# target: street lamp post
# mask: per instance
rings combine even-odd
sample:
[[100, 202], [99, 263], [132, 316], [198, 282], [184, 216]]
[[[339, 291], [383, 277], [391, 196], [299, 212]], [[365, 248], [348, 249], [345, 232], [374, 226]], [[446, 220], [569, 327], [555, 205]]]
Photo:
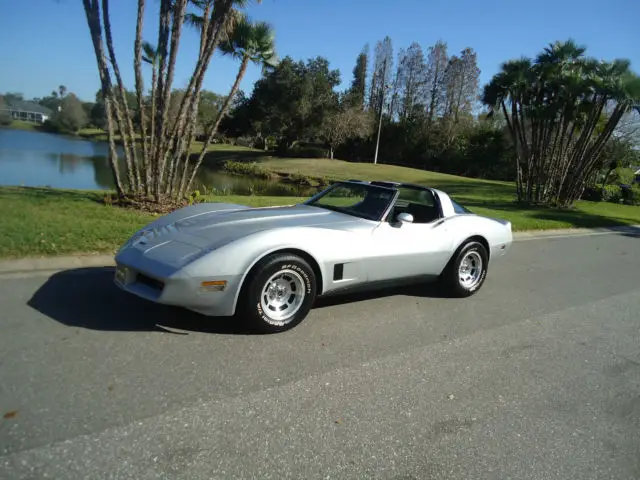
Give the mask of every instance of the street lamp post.
[[382, 81], [383, 82], [382, 89], [381, 101], [380, 106], [380, 113], [376, 144], [374, 159], [374, 164], [377, 164], [377, 162], [379, 147], [380, 138], [382, 122], [383, 115], [384, 101], [386, 94], [386, 90], [390, 87], [385, 83], [386, 78], [387, 60], [385, 59], [383, 68]]

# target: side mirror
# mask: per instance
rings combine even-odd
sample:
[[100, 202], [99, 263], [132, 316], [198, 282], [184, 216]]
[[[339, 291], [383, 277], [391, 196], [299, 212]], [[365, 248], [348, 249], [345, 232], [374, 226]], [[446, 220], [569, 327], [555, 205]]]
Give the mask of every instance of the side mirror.
[[399, 223], [400, 221], [400, 224], [409, 223], [413, 223], [414, 220], [413, 215], [410, 214], [405, 212], [399, 213], [396, 218]]

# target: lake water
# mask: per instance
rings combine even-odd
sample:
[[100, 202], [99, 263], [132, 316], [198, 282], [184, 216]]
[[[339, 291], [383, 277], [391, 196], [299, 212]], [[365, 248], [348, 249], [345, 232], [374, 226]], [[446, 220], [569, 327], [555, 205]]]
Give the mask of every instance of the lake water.
[[[113, 189], [114, 185], [108, 159], [108, 143], [90, 141], [74, 137], [38, 132], [25, 131], [0, 128], [0, 185], [11, 186], [25, 186], [73, 189]], [[270, 180], [231, 175], [219, 170], [202, 167], [194, 183], [196, 188], [214, 189], [240, 195], [254, 194], [280, 196], [293, 195], [307, 196], [312, 192], [307, 188]]]

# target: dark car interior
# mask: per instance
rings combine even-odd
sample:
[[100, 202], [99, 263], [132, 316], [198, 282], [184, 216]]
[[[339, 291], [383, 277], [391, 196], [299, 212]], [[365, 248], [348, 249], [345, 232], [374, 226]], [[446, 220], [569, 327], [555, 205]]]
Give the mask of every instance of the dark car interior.
[[418, 224], [430, 223], [440, 218], [440, 212], [432, 193], [427, 190], [421, 190], [410, 188], [400, 188], [400, 193], [398, 198], [388, 217], [390, 222], [395, 222], [399, 213], [407, 213], [413, 215], [413, 223], [420, 223]]

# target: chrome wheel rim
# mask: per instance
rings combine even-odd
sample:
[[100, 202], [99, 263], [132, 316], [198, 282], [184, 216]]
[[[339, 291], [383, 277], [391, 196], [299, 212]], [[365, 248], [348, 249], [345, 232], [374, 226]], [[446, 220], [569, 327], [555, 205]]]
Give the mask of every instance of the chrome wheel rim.
[[483, 261], [481, 256], [478, 252], [472, 251], [464, 255], [459, 267], [459, 282], [464, 288], [469, 289], [477, 285], [481, 278], [483, 267]]
[[263, 313], [274, 323], [281, 325], [286, 324], [291, 321], [302, 305], [305, 296], [304, 281], [300, 273], [290, 269], [283, 269], [274, 274], [266, 281], [261, 293], [261, 297], [260, 302]]

